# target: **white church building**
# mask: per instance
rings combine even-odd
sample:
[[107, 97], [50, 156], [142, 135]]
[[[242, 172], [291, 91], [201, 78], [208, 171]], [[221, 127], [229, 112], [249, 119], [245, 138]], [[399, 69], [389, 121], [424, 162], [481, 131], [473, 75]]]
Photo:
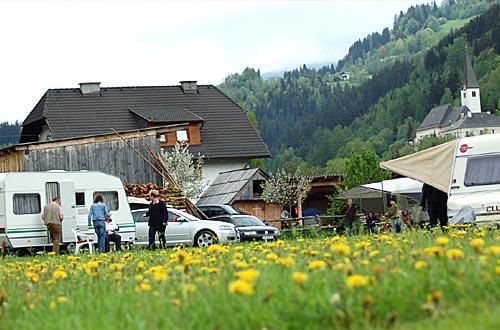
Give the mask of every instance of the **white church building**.
[[494, 133], [500, 133], [500, 117], [485, 112], [481, 112], [480, 89], [469, 57], [466, 53], [464, 72], [464, 78], [461, 93], [461, 106], [456, 108], [453, 107], [449, 104], [433, 108], [425, 118], [416, 132], [416, 142], [426, 136], [437, 136], [450, 134], [458, 138], [470, 136]]

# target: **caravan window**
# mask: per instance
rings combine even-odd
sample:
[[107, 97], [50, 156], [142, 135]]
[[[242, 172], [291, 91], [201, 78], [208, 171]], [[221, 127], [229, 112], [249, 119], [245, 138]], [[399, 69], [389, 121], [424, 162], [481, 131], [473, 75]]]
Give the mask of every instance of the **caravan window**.
[[77, 192], [76, 191], [75, 196], [76, 207], [84, 207], [85, 205], [85, 196], [84, 192]]
[[476, 186], [483, 185], [500, 184], [500, 155], [487, 155], [489, 156], [472, 157], [467, 160], [467, 164], [464, 182], [465, 186]]
[[27, 194], [13, 194], [13, 213], [17, 215], [32, 214], [39, 214], [41, 211], [41, 206], [40, 195], [35, 193]]
[[114, 191], [96, 191], [93, 196], [95, 197], [98, 194], [102, 195], [104, 200], [104, 202], [108, 207], [110, 211], [116, 211], [119, 209], [118, 192]]
[[45, 184], [46, 194], [46, 202], [48, 203], [52, 202], [53, 198], [58, 197], [60, 197], [60, 187], [58, 182], [48, 182]]

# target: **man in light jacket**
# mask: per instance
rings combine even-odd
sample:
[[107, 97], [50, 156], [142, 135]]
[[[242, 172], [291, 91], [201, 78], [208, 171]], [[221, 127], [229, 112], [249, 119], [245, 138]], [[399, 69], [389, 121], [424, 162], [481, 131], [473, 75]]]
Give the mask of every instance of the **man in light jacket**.
[[64, 217], [63, 208], [62, 210], [60, 197], [57, 196], [53, 198], [52, 202], [46, 205], [45, 206], [42, 214], [42, 218], [50, 234], [51, 238], [53, 242], [52, 252], [58, 254], [61, 240], [62, 232], [62, 221]]

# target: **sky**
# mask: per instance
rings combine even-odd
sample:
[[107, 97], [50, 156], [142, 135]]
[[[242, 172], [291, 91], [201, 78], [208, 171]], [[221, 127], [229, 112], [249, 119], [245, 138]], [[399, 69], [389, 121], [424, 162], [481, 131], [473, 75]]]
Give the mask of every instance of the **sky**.
[[125, 86], [175, 85], [182, 80], [196, 80], [201, 84], [220, 84], [228, 74], [242, 71], [247, 67], [259, 68], [262, 73], [314, 63], [335, 63], [344, 56], [352, 43], [368, 34], [392, 26], [394, 15], [414, 4], [428, 2], [419, 0], [309, 1], [107, 1], [4, 1], [0, 2], [0, 121], [22, 121], [48, 88], [75, 88], [80, 82], [99, 81], [103, 87]]

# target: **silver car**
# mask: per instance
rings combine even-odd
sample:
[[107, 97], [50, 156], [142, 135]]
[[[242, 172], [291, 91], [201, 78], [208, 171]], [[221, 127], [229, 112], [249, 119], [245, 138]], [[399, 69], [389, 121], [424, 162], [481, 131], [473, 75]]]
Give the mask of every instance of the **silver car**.
[[[165, 233], [167, 246], [181, 245], [208, 246], [218, 243], [239, 242], [239, 236], [235, 226], [231, 224], [207, 220], [201, 220], [183, 211], [172, 208], [168, 208], [168, 225]], [[132, 213], [136, 229], [135, 244], [144, 245], [148, 245], [148, 236], [149, 228], [148, 223], [149, 217], [146, 216], [147, 208], [133, 210]]]

